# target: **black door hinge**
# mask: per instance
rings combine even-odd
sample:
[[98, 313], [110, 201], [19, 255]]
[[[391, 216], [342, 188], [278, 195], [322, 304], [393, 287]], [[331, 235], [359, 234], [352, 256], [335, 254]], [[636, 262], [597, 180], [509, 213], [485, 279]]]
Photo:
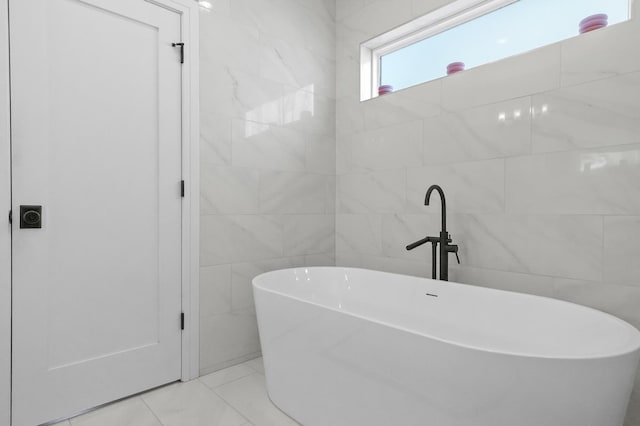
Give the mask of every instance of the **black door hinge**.
[[185, 322], [185, 316], [183, 312], [181, 314], [181, 320], [180, 318], [181, 326], [181, 330], [184, 330]]
[[8, 215], [9, 223], [10, 224], [12, 224], [12, 210], [10, 210]]
[[185, 197], [185, 182], [183, 179], [181, 182], [181, 197]]
[[172, 43], [172, 46], [175, 47], [179, 47], [180, 49], [180, 63], [183, 64], [184, 62], [184, 43], [180, 42], [178, 43]]

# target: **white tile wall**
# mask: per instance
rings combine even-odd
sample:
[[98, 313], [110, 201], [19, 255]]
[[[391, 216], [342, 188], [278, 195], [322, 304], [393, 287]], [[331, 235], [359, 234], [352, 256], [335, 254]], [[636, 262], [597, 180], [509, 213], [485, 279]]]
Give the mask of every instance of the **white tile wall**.
[[441, 112], [442, 87], [440, 83], [431, 85], [422, 85], [417, 87], [413, 90], [400, 91], [393, 96], [385, 97], [383, 96], [375, 98], [361, 106], [364, 113], [364, 125], [368, 130], [421, 119], [434, 116]]
[[[260, 351], [251, 284], [251, 279], [257, 274], [271, 270], [304, 265], [333, 265], [335, 259], [335, 2], [327, 0], [307, 1], [216, 0], [211, 11], [201, 10], [201, 190], [201, 336], [200, 366], [203, 374], [256, 356]], [[172, 422], [170, 406], [161, 421]], [[149, 403], [165, 404], [159, 394]], [[199, 398], [199, 392], [185, 389], [186, 394]], [[230, 413], [228, 424], [239, 423]], [[186, 400], [177, 403], [189, 405]]]
[[[640, 60], [636, 42], [640, 36], [637, 5], [634, 20], [580, 36], [524, 54], [360, 103], [358, 73], [359, 43], [442, 5], [449, 0], [337, 0], [336, 81], [336, 167], [337, 179], [336, 264], [430, 276], [430, 245], [407, 253], [404, 245], [439, 231], [439, 201], [425, 208], [424, 194], [430, 184], [441, 184], [446, 192], [449, 212], [448, 228], [460, 248], [461, 266], [451, 262], [451, 278], [461, 282], [560, 298], [608, 311], [640, 327], [640, 219]], [[640, 423], [640, 380], [630, 405], [627, 426]]]
[[[237, 119], [232, 122], [232, 151], [233, 165], [259, 169], [268, 169], [294, 171], [305, 171], [305, 136], [299, 132], [287, 126], [272, 125]], [[266, 112], [258, 112], [257, 116], [252, 118], [271, 121], [269, 108]], [[280, 105], [274, 108], [281, 108]], [[282, 114], [278, 111], [277, 115]]]
[[601, 217], [586, 215], [518, 215], [492, 214], [490, 215], [457, 215], [452, 217], [448, 228], [460, 246], [460, 256], [466, 265], [490, 269], [587, 280], [602, 280], [602, 257], [603, 225]]
[[283, 222], [284, 242], [284, 252], [285, 256], [296, 256], [317, 254], [330, 253], [335, 250], [335, 216], [326, 215], [292, 215], [281, 218]]
[[341, 175], [337, 176], [337, 213], [359, 213], [380, 212], [393, 213], [404, 206], [406, 199], [406, 174], [404, 170], [364, 173], [358, 173]]
[[382, 255], [382, 250], [381, 229], [382, 219], [380, 215], [344, 214], [338, 214], [336, 218], [336, 253], [344, 253], [355, 252], [360, 254], [375, 255]]
[[535, 111], [533, 119], [532, 148], [534, 152], [559, 151], [640, 143], [640, 111], [637, 107], [637, 100], [640, 96], [640, 73], [635, 72], [562, 88], [558, 90], [535, 95], [532, 100]]
[[[630, 41], [637, 37], [637, 22], [629, 21], [597, 31], [590, 32], [580, 37], [573, 38], [562, 43], [562, 85], [566, 86], [627, 73], [640, 69], [640, 56], [630, 53], [628, 49]], [[621, 41], [618, 43], [610, 43], [613, 39]]]
[[216, 370], [256, 356], [260, 351], [255, 311], [254, 307], [245, 309], [237, 309], [226, 313], [206, 316], [200, 318], [200, 339], [204, 339], [204, 344], [201, 344], [200, 354], [201, 370]]
[[213, 164], [201, 170], [201, 214], [255, 214], [260, 213], [259, 193], [260, 189], [260, 172], [254, 169], [239, 167], [219, 166]]
[[471, 69], [462, 73], [457, 73], [442, 80], [443, 88], [442, 104], [445, 109], [453, 111], [515, 98], [558, 88], [560, 83], [561, 46], [556, 44], [502, 60], [496, 63]]
[[[410, 252], [406, 252], [405, 246], [428, 235], [437, 235], [440, 229], [441, 223], [439, 214], [430, 214], [426, 213], [418, 214], [399, 214], [387, 214], [382, 216], [381, 221], [381, 236], [382, 254], [392, 258], [411, 259], [420, 262], [425, 262], [425, 252], [421, 250], [414, 250]], [[426, 245], [427, 254], [431, 253], [432, 245]]]
[[408, 167], [415, 167], [422, 164], [422, 121], [414, 121], [407, 123], [399, 124], [364, 132], [354, 136], [348, 143], [350, 147], [347, 158], [351, 171], [375, 171]]
[[456, 112], [447, 112], [423, 121], [423, 164], [436, 164], [509, 157], [529, 153], [531, 144], [531, 118], [529, 112], [531, 108], [531, 97], [525, 97], [496, 103]]
[[262, 211], [269, 214], [306, 214], [333, 213], [333, 192], [330, 188], [335, 184], [332, 176], [305, 172], [264, 172], [261, 177], [259, 197]]
[[532, 155], [508, 159], [506, 169], [506, 189], [507, 211], [517, 213], [596, 214], [640, 214], [640, 145], [629, 145], [601, 149], [579, 150], [539, 155]]
[[219, 265], [217, 266], [202, 267], [200, 271], [200, 314], [205, 317], [227, 313], [232, 310], [232, 278], [231, 265]]
[[[407, 169], [407, 210], [418, 213], [425, 211], [424, 200], [426, 191], [431, 182], [438, 182], [442, 187], [446, 187], [450, 194], [447, 198], [447, 213], [498, 213], [504, 211], [504, 201], [505, 163], [503, 159], [494, 159], [481, 161], [456, 163], [442, 166], [429, 166]], [[431, 206], [439, 207], [439, 199], [435, 196], [431, 202]]]
[[609, 216], [605, 218], [604, 227], [605, 232], [604, 236], [604, 272], [608, 282], [615, 284], [624, 284], [640, 288], [640, 262], [636, 261], [640, 258], [640, 244], [637, 243], [640, 238], [640, 216]]
[[305, 265], [305, 259], [301, 256], [265, 260], [250, 262], [236, 263], [232, 265], [232, 274], [231, 278], [232, 282], [232, 306], [233, 310], [243, 310], [250, 309], [254, 307], [252, 286], [251, 281], [257, 275], [273, 270], [290, 268]]

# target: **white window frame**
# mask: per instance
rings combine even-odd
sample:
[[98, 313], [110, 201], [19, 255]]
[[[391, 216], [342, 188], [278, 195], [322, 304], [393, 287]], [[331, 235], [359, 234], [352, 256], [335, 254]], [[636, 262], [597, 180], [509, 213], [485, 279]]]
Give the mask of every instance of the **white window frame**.
[[[378, 96], [378, 87], [380, 83], [380, 75], [381, 57], [445, 31], [517, 2], [521, 0], [457, 0], [425, 15], [362, 43], [360, 49], [361, 79], [360, 84], [361, 102]], [[629, 19], [633, 19], [635, 0], [629, 0]]]
[[378, 90], [380, 75], [380, 60], [382, 56], [428, 38], [436, 34], [444, 32], [452, 28], [514, 3], [521, 0], [458, 0], [436, 10], [367, 41], [361, 44], [360, 50], [361, 76], [361, 102], [378, 96]]

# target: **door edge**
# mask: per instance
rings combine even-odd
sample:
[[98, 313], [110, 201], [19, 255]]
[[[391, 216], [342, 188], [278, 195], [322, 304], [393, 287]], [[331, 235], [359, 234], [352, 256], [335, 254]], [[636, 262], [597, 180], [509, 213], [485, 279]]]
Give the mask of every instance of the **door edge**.
[[0, 424], [10, 425], [11, 401], [11, 262], [11, 226], [8, 215], [11, 208], [11, 158], [9, 86], [9, 39], [8, 0], [0, 0]]

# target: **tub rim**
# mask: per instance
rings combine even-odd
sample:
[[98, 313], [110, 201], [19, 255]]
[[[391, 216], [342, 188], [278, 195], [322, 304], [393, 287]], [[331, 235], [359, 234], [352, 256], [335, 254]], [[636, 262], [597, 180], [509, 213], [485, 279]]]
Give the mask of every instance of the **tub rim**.
[[356, 313], [338, 309], [272, 289], [267, 288], [256, 281], [262, 277], [288, 271], [307, 269], [339, 269], [345, 271], [364, 271], [378, 273], [384, 275], [402, 276], [430, 281], [439, 281], [428, 278], [404, 274], [400, 274], [364, 268], [336, 266], [302, 266], [274, 270], [262, 273], [252, 278], [252, 289], [267, 292], [341, 314], [350, 316], [404, 332], [423, 337], [469, 350], [485, 352], [500, 355], [528, 358], [552, 360], [600, 360], [617, 358], [626, 356], [635, 352], [640, 352], [640, 330], [621, 318], [603, 311], [576, 303], [554, 298], [512, 291], [448, 281], [448, 284], [503, 293], [513, 294], [526, 298], [536, 298], [546, 299], [556, 303], [568, 305], [589, 311], [597, 315], [608, 317], [631, 331], [635, 338], [634, 344], [629, 344], [632, 348], [614, 353], [597, 355], [577, 356], [567, 356], [536, 355], [512, 351], [491, 349], [434, 336], [422, 332]]

